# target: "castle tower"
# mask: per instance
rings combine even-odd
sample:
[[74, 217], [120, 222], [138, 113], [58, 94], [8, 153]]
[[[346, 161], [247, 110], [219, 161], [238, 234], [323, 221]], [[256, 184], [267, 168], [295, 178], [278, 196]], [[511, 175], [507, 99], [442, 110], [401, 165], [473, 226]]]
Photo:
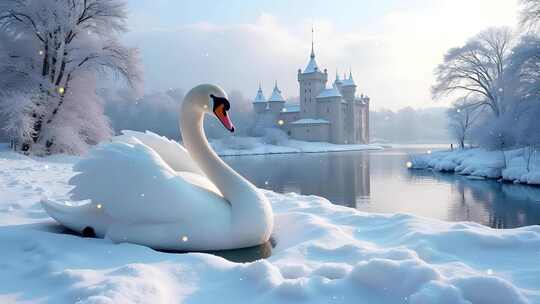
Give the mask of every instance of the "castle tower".
[[337, 69], [336, 70], [336, 77], [334, 82], [333, 85], [335, 87], [341, 92], [342, 84], [342, 82], [340, 78], [339, 77]]
[[349, 76], [349, 77], [343, 80], [341, 84], [341, 90], [340, 90], [345, 101], [349, 102], [353, 102], [355, 98], [356, 90], [356, 85], [352, 76], [352, 71], [350, 71]]
[[328, 77], [327, 70], [321, 71], [318, 66], [315, 59], [313, 37], [312, 40], [312, 45], [310, 59], [303, 72], [300, 68], [298, 71], [298, 78], [300, 93], [300, 106], [301, 110], [300, 117], [305, 118], [312, 118], [316, 117], [317, 111], [317, 105], [315, 99], [324, 88], [325, 88]]
[[282, 97], [281, 92], [279, 89], [276, 80], [275, 85], [271, 96], [268, 100], [269, 109], [271, 113], [277, 116], [282, 110], [284, 106], [285, 102], [284, 98]]
[[253, 102], [253, 107], [256, 114], [260, 114], [264, 113], [267, 109], [268, 108], [268, 104], [266, 99], [264, 95], [260, 84], [259, 83], [259, 88]]

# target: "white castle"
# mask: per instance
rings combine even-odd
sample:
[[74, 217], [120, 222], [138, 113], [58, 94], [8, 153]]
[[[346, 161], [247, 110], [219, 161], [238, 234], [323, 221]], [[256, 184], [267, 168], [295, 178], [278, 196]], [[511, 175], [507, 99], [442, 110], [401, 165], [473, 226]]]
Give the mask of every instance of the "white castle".
[[277, 127], [283, 130], [292, 138], [307, 141], [321, 141], [339, 144], [369, 144], [369, 97], [365, 95], [356, 96], [357, 87], [350, 72], [348, 78], [344, 76], [342, 81], [336, 73], [336, 78], [331, 87], [327, 88], [328, 75], [327, 70], [321, 71], [316, 63], [314, 49], [312, 44], [310, 59], [304, 71], [298, 70], [299, 93], [300, 105], [287, 105], [276, 83], [270, 98], [266, 99], [260, 86], [253, 103], [256, 119], [256, 126], [261, 127]]

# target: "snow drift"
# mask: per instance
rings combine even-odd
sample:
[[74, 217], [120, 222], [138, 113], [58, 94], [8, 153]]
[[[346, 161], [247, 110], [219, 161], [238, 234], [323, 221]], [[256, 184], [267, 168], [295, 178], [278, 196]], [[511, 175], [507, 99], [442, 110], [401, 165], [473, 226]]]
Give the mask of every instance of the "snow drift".
[[300, 303], [468, 303], [540, 303], [540, 226], [503, 230], [496, 230], [473, 223], [452, 223], [400, 214], [370, 214], [335, 205], [320, 197], [264, 191], [274, 207], [276, 245], [268, 259], [247, 263], [234, 263], [214, 255], [199, 253], [178, 254], [158, 252], [146, 247], [125, 243], [115, 244], [105, 239], [90, 239], [64, 233], [57, 224], [48, 217], [38, 203], [43, 197], [65, 199], [70, 187], [66, 182], [73, 174], [72, 165], [76, 158], [59, 156], [42, 159], [34, 159], [7, 152], [0, 152], [0, 282], [0, 302], [93, 303]]

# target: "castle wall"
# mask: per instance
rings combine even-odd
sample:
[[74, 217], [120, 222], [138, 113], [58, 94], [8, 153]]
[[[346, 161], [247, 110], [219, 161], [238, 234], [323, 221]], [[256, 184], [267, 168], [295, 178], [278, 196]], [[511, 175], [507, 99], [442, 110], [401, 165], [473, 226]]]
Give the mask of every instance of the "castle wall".
[[284, 106], [285, 102], [279, 101], [270, 101], [268, 102], [269, 106], [269, 111], [275, 115], [277, 117], [281, 112]]
[[306, 141], [313, 141], [317, 142], [321, 141], [330, 142], [329, 130], [330, 126], [329, 124], [291, 124], [290, 127], [291, 136], [295, 139]]

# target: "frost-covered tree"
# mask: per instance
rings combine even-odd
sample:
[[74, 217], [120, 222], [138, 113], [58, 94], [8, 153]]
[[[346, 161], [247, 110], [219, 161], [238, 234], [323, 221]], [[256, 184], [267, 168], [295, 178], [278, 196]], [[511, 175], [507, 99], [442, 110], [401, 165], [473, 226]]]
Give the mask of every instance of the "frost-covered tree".
[[536, 29], [540, 24], [540, 0], [521, 0], [520, 2], [522, 7], [521, 11], [520, 22], [523, 27], [527, 29]]
[[471, 129], [473, 125], [477, 119], [480, 115], [482, 107], [476, 106], [477, 102], [466, 99], [461, 99], [453, 103], [452, 107], [447, 110], [447, 114], [449, 118], [449, 128], [451, 133], [458, 142], [461, 149], [465, 149], [465, 143], [469, 138]]
[[521, 101], [532, 100], [540, 100], [540, 36], [533, 34], [529, 34], [523, 36], [513, 50], [509, 60], [510, 64], [507, 70], [507, 79], [513, 87], [515, 96], [513, 97], [520, 99]]
[[118, 35], [125, 30], [126, 6], [123, 0], [1, 0], [0, 5], [0, 105], [0, 110], [7, 120], [4, 126], [19, 143], [18, 148], [24, 151], [34, 153], [49, 153], [62, 152], [79, 153], [84, 151], [89, 144], [95, 143], [109, 136], [111, 132], [107, 121], [104, 116], [101, 102], [95, 91], [97, 76], [113, 74], [119, 76], [132, 85], [139, 79], [138, 56], [137, 50], [124, 47], [118, 41]]
[[477, 106], [488, 106], [496, 118], [504, 112], [505, 98], [505, 88], [504, 74], [513, 45], [514, 36], [509, 28], [489, 28], [471, 39], [463, 46], [450, 49], [445, 55], [443, 63], [438, 66], [435, 73], [436, 77], [436, 83], [432, 88], [433, 98], [438, 98], [455, 93], [457, 98], [467, 98], [475, 100]]

